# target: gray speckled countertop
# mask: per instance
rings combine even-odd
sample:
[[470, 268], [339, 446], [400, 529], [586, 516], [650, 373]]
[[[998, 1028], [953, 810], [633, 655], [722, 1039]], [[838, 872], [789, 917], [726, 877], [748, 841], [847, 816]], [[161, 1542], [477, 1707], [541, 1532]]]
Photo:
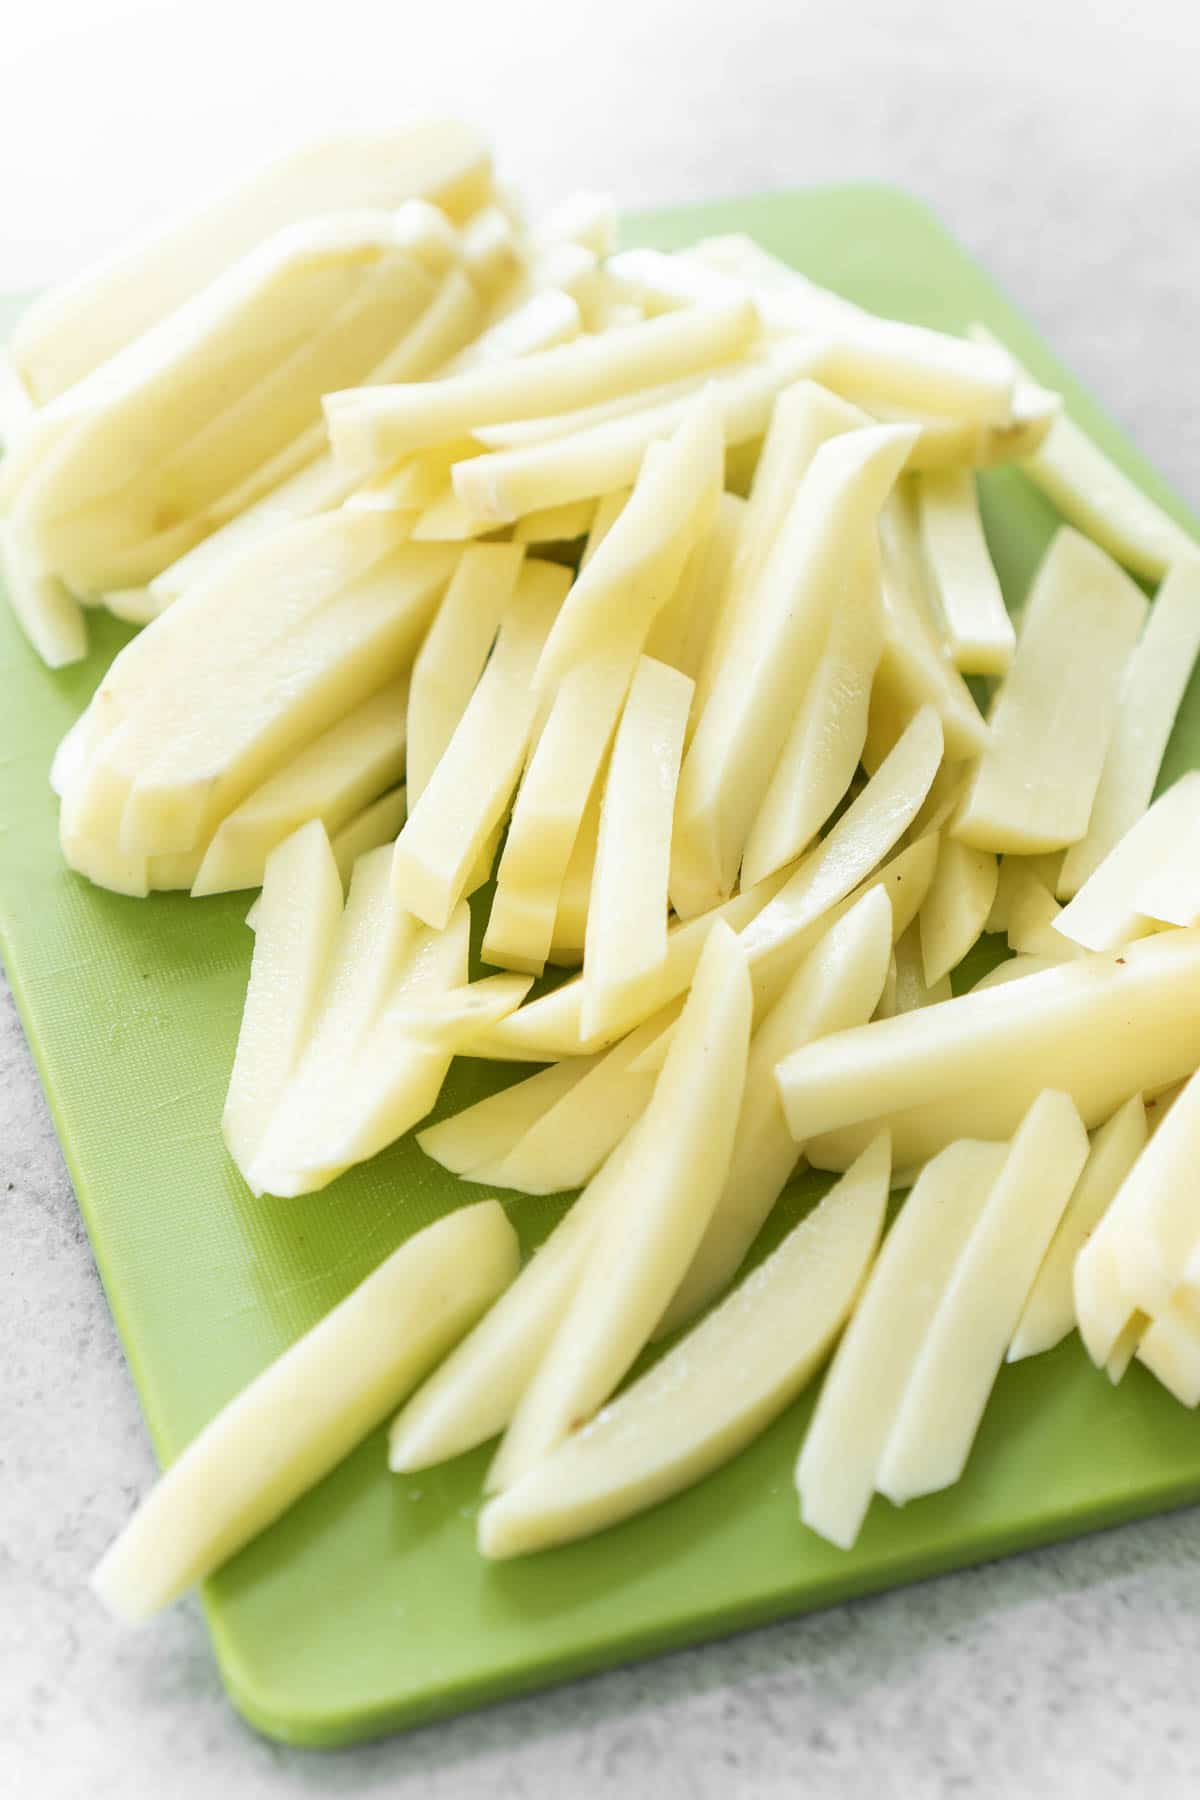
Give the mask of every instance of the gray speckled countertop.
[[[1200, 382], [1195, 354], [1200, 265], [1200, 18], [1190, 0], [1014, 0], [1000, 9], [900, 0], [892, 4], [609, 0], [602, 9], [458, 6], [422, 21], [379, 0], [341, 0], [337, 34], [303, 35], [300, 10], [267, 0], [211, 0], [194, 32], [189, 9], [50, 0], [7, 28], [0, 165], [23, 173], [5, 186], [0, 285], [26, 289], [236, 160], [324, 120], [451, 104], [490, 123], [516, 178], [547, 197], [574, 183], [610, 186], [634, 205], [844, 177], [883, 176], [928, 198], [1191, 502], [1200, 504]], [[423, 1800], [656, 1794], [662, 1800], [848, 1796], [1184, 1796], [1199, 1792], [1200, 1515], [1185, 1512], [667, 1658], [352, 1752], [318, 1756], [279, 1749], [245, 1730], [225, 1702], [194, 1605], [135, 1635], [112, 1627], [86, 1594], [86, 1574], [153, 1473], [135, 1402], [19, 1024], [5, 991], [0, 1013], [0, 1791], [19, 1800], [249, 1800], [290, 1794], [421, 1796]], [[220, 145], [209, 128], [212, 93], [222, 96]], [[469, 62], [457, 62], [468, 23], [477, 34]]]

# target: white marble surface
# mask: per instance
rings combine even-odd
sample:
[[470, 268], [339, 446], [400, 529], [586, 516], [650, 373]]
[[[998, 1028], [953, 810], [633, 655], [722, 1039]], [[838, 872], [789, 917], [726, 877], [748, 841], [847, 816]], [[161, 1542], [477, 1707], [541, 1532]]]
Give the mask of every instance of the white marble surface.
[[[929, 198], [1193, 504], [1200, 503], [1200, 377], [1197, 362], [1200, 15], [1191, 0], [1012, 0], [1000, 8], [922, 0], [813, 6], [780, 0], [615, 0], [590, 8], [518, 0], [417, 9], [379, 0], [340, 0], [336, 8], [230, 0], [167, 8], [145, 0], [41, 0], [4, 18], [0, 287], [26, 287], [67, 270], [119, 233], [320, 122], [455, 105], [492, 126], [513, 175], [546, 199], [573, 183], [607, 185], [637, 204], [852, 176], [886, 177]], [[1193, 1696], [1200, 1635], [1200, 1515], [1185, 1513], [683, 1654], [354, 1752], [322, 1757], [284, 1751], [249, 1734], [226, 1707], [194, 1608], [133, 1636], [112, 1628], [86, 1596], [85, 1575], [152, 1472], [136, 1406], [20, 1029], [7, 1000], [0, 1026], [0, 1794], [24, 1800], [248, 1800], [294, 1794], [446, 1797], [649, 1794], [668, 1800], [777, 1796], [1023, 1796], [1195, 1795], [1200, 1784], [1200, 1721]]]

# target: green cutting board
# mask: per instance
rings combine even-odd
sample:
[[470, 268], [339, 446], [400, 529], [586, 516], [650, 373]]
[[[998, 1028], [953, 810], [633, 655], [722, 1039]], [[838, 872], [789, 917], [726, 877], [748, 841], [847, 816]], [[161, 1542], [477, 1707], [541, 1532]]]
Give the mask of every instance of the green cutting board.
[[[1074, 1337], [1053, 1353], [1003, 1371], [965, 1478], [956, 1489], [898, 1511], [877, 1500], [855, 1551], [841, 1554], [800, 1527], [790, 1474], [810, 1402], [795, 1405], [754, 1447], [689, 1493], [595, 1540], [498, 1567], [477, 1557], [473, 1529], [487, 1449], [414, 1478], [389, 1476], [380, 1433], [206, 1586], [204, 1600], [218, 1660], [235, 1706], [263, 1732], [300, 1744], [333, 1746], [669, 1648], [1200, 1498], [1200, 1425], [1136, 1366], [1117, 1390], [1088, 1365]], [[93, 889], [61, 866], [47, 772], [52, 752], [128, 631], [105, 618], [93, 621], [95, 651], [88, 664], [54, 676], [40, 667], [3, 609], [0, 619], [0, 930], [8, 969], [158, 1456], [168, 1462], [230, 1397], [409, 1234], [480, 1192], [441, 1171], [408, 1140], [313, 1197], [253, 1200], [226, 1156], [217, 1127], [251, 954], [246, 897], [124, 899]], [[627, 239], [672, 249], [706, 233], [744, 230], [819, 280], [882, 312], [956, 331], [981, 318], [1002, 335], [1148, 492], [1186, 523], [1183, 509], [923, 206], [890, 188], [855, 185], [700, 206], [630, 219]], [[987, 530], [1010, 605], [1019, 602], [1056, 519], [1019, 474], [1001, 469], [983, 479]], [[458, 1063], [439, 1110], [454, 1110], [521, 1071]], [[1163, 773], [1200, 763], [1200, 682], [1192, 683]], [[510, 1213], [528, 1246], [546, 1233], [562, 1203], [511, 1196]], [[821, 1188], [815, 1178], [795, 1184], [772, 1227], [774, 1237]]]

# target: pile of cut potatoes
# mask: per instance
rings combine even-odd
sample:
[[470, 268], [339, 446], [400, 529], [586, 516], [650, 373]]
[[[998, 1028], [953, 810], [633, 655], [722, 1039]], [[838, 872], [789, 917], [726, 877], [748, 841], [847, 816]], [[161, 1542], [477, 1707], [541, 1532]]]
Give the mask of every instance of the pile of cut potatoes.
[[[583, 194], [529, 225], [474, 131], [449, 123], [321, 141], [31, 307], [6, 350], [0, 540], [8, 597], [34, 650], [54, 668], [85, 654], [89, 607], [138, 625], [54, 759], [64, 859], [82, 877], [123, 894], [252, 892], [253, 960], [221, 1129], [250, 1191], [282, 1198], [315, 1191], [427, 1120], [456, 1056], [535, 1065], [500, 1092], [419, 1132], [424, 1153], [478, 1189], [579, 1196], [525, 1267], [500, 1200], [472, 1202], [410, 1239], [203, 1430], [148, 1497], [96, 1573], [97, 1590], [123, 1616], [144, 1618], [214, 1570], [387, 1418], [391, 1468], [413, 1472], [497, 1439], [477, 1528], [485, 1557], [519, 1556], [611, 1526], [703, 1477], [759, 1434], [829, 1364], [795, 1470], [803, 1526], [848, 1549], [877, 1493], [900, 1505], [959, 1479], [1001, 1363], [1047, 1351], [1073, 1330], [1113, 1382], [1135, 1357], [1187, 1406], [1200, 1400], [1200, 871], [1200, 773], [1153, 797], [1172, 724], [1200, 647], [1200, 548], [1122, 474], [982, 327], [958, 338], [870, 315], [735, 235], [672, 253], [615, 249], [612, 203]], [[1007, 613], [978, 510], [975, 469], [1014, 462], [1063, 515], [1016, 622]], [[746, 1259], [785, 1186], [804, 1163], [837, 1179], [766, 1260]], [[985, 932], [1014, 954], [956, 998], [949, 977]], [[487, 972], [472, 980], [472, 906]], [[910, 1190], [887, 1228], [889, 1190]]]

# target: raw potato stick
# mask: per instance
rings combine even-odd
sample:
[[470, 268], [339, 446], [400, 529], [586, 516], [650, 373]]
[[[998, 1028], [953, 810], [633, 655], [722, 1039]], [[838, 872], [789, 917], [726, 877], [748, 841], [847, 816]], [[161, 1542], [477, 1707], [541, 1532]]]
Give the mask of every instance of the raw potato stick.
[[607, 653], [599, 652], [570, 670], [561, 682], [517, 792], [482, 947], [484, 960], [505, 967], [541, 974], [550, 949], [564, 879], [585, 810], [621, 714], [636, 659], [626, 646], [616, 646]]
[[[1196, 554], [1196, 541], [1123, 473], [1081, 427], [1064, 413], [1057, 418], [1040, 448], [1021, 462], [1022, 470], [1047, 496], [1062, 516], [1134, 573], [1158, 580], [1176, 560]], [[983, 326], [973, 325], [969, 334], [979, 343], [997, 342]]]
[[633, 1129], [621, 1181], [588, 1249], [585, 1273], [514, 1414], [493, 1473], [497, 1487], [509, 1487], [597, 1410], [609, 1397], [647, 1341], [697, 1247], [726, 1177], [745, 1079], [753, 999], [745, 958], [728, 926], [717, 923], [709, 935], [690, 994], [649, 1105]]
[[339, 829], [400, 778], [404, 771], [408, 680], [404, 678], [387, 686], [307, 746], [222, 821], [207, 848], [191, 889], [198, 896], [260, 885], [267, 856], [285, 838], [309, 819], [320, 818], [332, 840]]
[[928, 1320], [1004, 1164], [1007, 1149], [1001, 1144], [961, 1141], [949, 1147], [923, 1170], [890, 1231], [842, 1338], [823, 1386], [797, 1463], [795, 1476], [803, 1523], [842, 1549], [850, 1549], [858, 1536], [876, 1486], [882, 1454], [922, 1344]]
[[953, 1132], [956, 1118], [985, 1107], [1012, 1131], [1037, 1094], [1053, 1080], [1071, 1094], [1089, 1126], [1103, 1122], [1131, 1093], [1171, 1083], [1200, 1064], [1200, 932], [1178, 931], [1141, 940], [1118, 953], [1069, 962], [1016, 984], [963, 995], [946, 1004], [840, 1033], [795, 1052], [777, 1071], [786, 1114], [798, 1142], [816, 1135], [912, 1109], [933, 1108]]
[[332, 837], [331, 845], [343, 885], [348, 885], [359, 858], [378, 848], [392, 845], [405, 820], [407, 808], [406, 789], [402, 786], [390, 791], [357, 814]]
[[249, 1170], [305, 1044], [325, 977], [342, 911], [342, 889], [324, 826], [313, 820], [276, 849], [268, 858], [256, 927], [254, 953], [232, 1074], [221, 1123], [226, 1145], [243, 1175]]
[[583, 1076], [530, 1123], [501, 1158], [485, 1160], [472, 1170], [472, 1180], [493, 1187], [510, 1188], [532, 1194], [550, 1194], [582, 1188], [597, 1172], [644, 1111], [653, 1092], [657, 1068], [642, 1067], [643, 1053], [665, 1036], [683, 1006], [681, 1000], [660, 1011], [598, 1058], [569, 1059], [567, 1066], [581, 1063]]
[[497, 1202], [490, 1200], [455, 1212], [412, 1237], [227, 1404], [172, 1463], [106, 1554], [93, 1576], [93, 1587], [114, 1613], [129, 1621], [144, 1620], [218, 1568], [341, 1461], [448, 1350], [513, 1279], [520, 1263], [517, 1237]]
[[921, 535], [948, 648], [956, 667], [965, 672], [1001, 676], [1011, 664], [1016, 640], [983, 531], [973, 473], [968, 469], [923, 474], [916, 479]]
[[613, 338], [591, 336], [507, 362], [485, 365], [440, 382], [330, 394], [324, 403], [335, 456], [360, 467], [387, 462], [403, 454], [474, 432], [478, 427], [569, 410], [715, 367], [747, 350], [759, 331], [753, 303], [736, 302], [719, 307], [697, 308], [671, 319], [647, 321]]
[[846, 794], [858, 767], [866, 739], [871, 688], [883, 649], [883, 627], [878, 556], [873, 547], [845, 571], [843, 590], [830, 623], [824, 649], [812, 674], [746, 842], [740, 878], [747, 886], [804, 852]]
[[1040, 565], [1024, 607], [1016, 656], [990, 710], [990, 739], [952, 831], [960, 840], [980, 849], [1030, 854], [1070, 845], [1085, 836], [1116, 717], [1121, 681], [1147, 612], [1145, 597], [1105, 554], [1069, 528], [1061, 528]]
[[680, 777], [672, 851], [671, 900], [680, 917], [692, 917], [728, 896], [734, 888], [747, 837], [789, 734], [796, 693], [812, 675], [829, 627], [836, 578], [873, 528], [881, 506], [904, 461], [912, 438], [902, 428], [873, 428], [832, 438], [816, 452], [767, 560], [696, 727]]
[[638, 662], [614, 742], [604, 790], [584, 952], [581, 1029], [588, 1038], [609, 1029], [613, 1021], [637, 1007], [646, 988], [656, 979], [667, 955], [667, 899], [673, 813], [685, 730], [694, 687], [690, 678], [647, 656]]
[[454, 563], [450, 554], [438, 547], [405, 545], [273, 648], [263, 667], [248, 662], [230, 673], [222, 689], [197, 693], [196, 709], [134, 779], [120, 820], [121, 847], [150, 854], [187, 851], [201, 845], [242, 800], [306, 744], [408, 667], [443, 593]]
[[1101, 1221], [1118, 1190], [1146, 1144], [1147, 1134], [1146, 1112], [1141, 1096], [1135, 1094], [1095, 1135], [1087, 1161], [1028, 1296], [1007, 1353], [1010, 1362], [1050, 1350], [1071, 1332], [1077, 1322], [1072, 1277], [1076, 1258]]
[[[633, 485], [649, 444], [676, 431], [696, 398], [690, 393], [675, 400], [612, 419], [582, 431], [523, 449], [496, 452], [454, 465], [454, 490], [472, 513], [499, 526], [537, 509], [601, 495]], [[706, 387], [717, 402], [726, 447], [760, 436], [767, 427], [777, 393], [807, 372], [813, 357], [808, 344], [784, 342], [714, 375]]]
[[585, 570], [580, 573], [549, 635], [536, 671], [536, 685], [544, 699], [572, 667], [594, 653], [619, 645], [637, 651], [678, 584], [691, 551], [712, 526], [716, 516], [722, 481], [722, 443], [718, 417], [710, 396], [696, 399], [668, 444], [650, 446], [630, 497]]
[[427, 1156], [457, 1175], [470, 1176], [477, 1168], [502, 1161], [528, 1131], [595, 1067], [599, 1058], [574, 1058], [553, 1064], [418, 1133], [416, 1139]]
[[973, 850], [945, 834], [939, 840], [938, 861], [934, 879], [919, 916], [921, 951], [925, 984], [931, 988], [955, 969], [983, 932], [994, 901], [999, 877], [998, 861], [990, 852]]
[[1071, 899], [1148, 808], [1175, 718], [1200, 648], [1200, 554], [1185, 558], [1170, 570], [1150, 609], [1143, 633], [1127, 664], [1113, 731], [1085, 836], [1066, 850], [1056, 888], [1058, 899]]
[[415, 196], [428, 200], [459, 221], [485, 200], [491, 185], [490, 156], [478, 134], [458, 122], [440, 121], [384, 132], [344, 131], [318, 140], [261, 170], [201, 210], [176, 220], [35, 302], [19, 320], [9, 351], [35, 399], [42, 404], [77, 381], [190, 298], [275, 231], [297, 222], [353, 207], [394, 209]]
[[864, 895], [803, 960], [780, 997], [756, 1027], [751, 1041], [744, 1096], [727, 1177], [696, 1253], [655, 1333], [660, 1337], [689, 1321], [733, 1278], [803, 1153], [787, 1129], [772, 1075], [777, 1061], [800, 1044], [869, 1019], [881, 992], [891, 950], [893, 913], [885, 891], [877, 887]]
[[[392, 1423], [389, 1439], [389, 1467], [396, 1471], [414, 1471], [454, 1457], [491, 1439], [507, 1427], [579, 1285], [591, 1243], [599, 1223], [619, 1192], [631, 1142], [626, 1138], [497, 1302], [409, 1401]], [[491, 1491], [490, 1473], [484, 1491]]]
[[691, 1485], [751, 1442], [810, 1381], [852, 1308], [881, 1232], [887, 1195], [889, 1161], [886, 1140], [881, 1139], [724, 1303], [647, 1374], [521, 1479], [490, 1502], [479, 1517], [479, 1549], [491, 1559], [527, 1553], [601, 1530]]
[[570, 585], [570, 572], [544, 562], [525, 562], [490, 661], [425, 789], [412, 809], [396, 844], [393, 877], [397, 900], [433, 926], [445, 924], [463, 893], [484, 845], [503, 818], [519, 779], [533, 725], [534, 703], [530, 681], [554, 617]]
[[523, 562], [524, 550], [512, 544], [475, 545], [463, 552], [442, 602], [414, 662], [408, 711], [407, 783], [410, 805], [415, 805], [454, 734], [482, 674], [505, 611], [512, 598]]
[[1088, 1156], [1088, 1137], [1078, 1114], [1067, 1095], [1049, 1089], [1033, 1104], [1012, 1141], [1000, 1173], [954, 1267], [925, 1334], [879, 1463], [877, 1488], [897, 1505], [954, 1484], [963, 1472], [989, 1396], [1038, 1269]]
[[[1171, 880], [1176, 846], [1188, 847], [1200, 829], [1200, 772], [1194, 771], [1182, 777], [1145, 812], [1102, 861], [1054, 921], [1054, 929], [1068, 940], [1092, 950], [1108, 950], [1152, 932], [1154, 918], [1147, 915], [1148, 905], [1161, 906], [1160, 896]], [[1190, 910], [1171, 905], [1172, 912]]]

